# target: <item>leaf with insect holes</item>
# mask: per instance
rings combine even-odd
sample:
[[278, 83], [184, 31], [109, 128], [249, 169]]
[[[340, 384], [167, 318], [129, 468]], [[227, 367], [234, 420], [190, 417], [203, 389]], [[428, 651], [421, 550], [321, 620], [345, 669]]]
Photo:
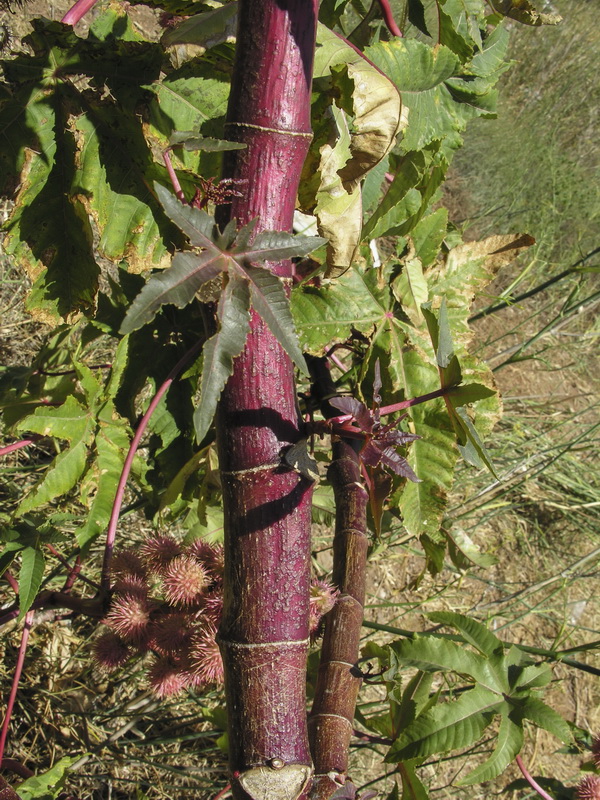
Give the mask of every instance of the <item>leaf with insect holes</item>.
[[243, 349], [249, 329], [250, 317], [249, 311], [250, 295], [248, 283], [232, 273], [219, 300], [217, 315], [219, 322], [219, 329], [215, 335], [208, 340], [204, 346], [202, 355], [203, 363], [199, 403], [194, 413], [194, 423], [198, 442], [202, 442], [211, 425], [222, 390], [233, 371], [233, 360]]

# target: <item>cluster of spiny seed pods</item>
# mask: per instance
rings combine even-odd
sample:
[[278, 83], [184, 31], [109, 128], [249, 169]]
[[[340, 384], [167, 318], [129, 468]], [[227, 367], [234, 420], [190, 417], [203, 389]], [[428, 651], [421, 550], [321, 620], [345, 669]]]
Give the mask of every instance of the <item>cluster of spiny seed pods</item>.
[[[589, 774], [581, 780], [576, 788], [576, 794], [577, 800], [600, 800], [600, 775], [596, 774]], [[600, 770], [600, 735], [593, 738], [591, 750], [592, 750], [592, 761], [597, 770]]]
[[[115, 554], [112, 565], [112, 595], [110, 609], [102, 623], [108, 628], [94, 642], [94, 656], [98, 665], [107, 670], [113, 670], [125, 664], [130, 658], [144, 656], [149, 658], [147, 670], [148, 683], [156, 695], [162, 698], [176, 694], [187, 688], [200, 688], [209, 684], [220, 684], [223, 680], [223, 667], [216, 636], [222, 610], [223, 549], [199, 539], [186, 546], [169, 536], [157, 536], [147, 540], [140, 550], [125, 549]], [[337, 592], [325, 581], [314, 581], [311, 591], [311, 631], [316, 634], [322, 616], [334, 606]]]

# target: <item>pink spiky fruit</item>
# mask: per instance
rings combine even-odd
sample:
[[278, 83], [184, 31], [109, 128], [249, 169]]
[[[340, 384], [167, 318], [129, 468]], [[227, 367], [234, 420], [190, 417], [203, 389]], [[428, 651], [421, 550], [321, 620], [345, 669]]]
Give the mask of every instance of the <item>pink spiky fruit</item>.
[[106, 671], [112, 671], [123, 665], [128, 659], [131, 654], [129, 646], [113, 631], [107, 631], [98, 637], [93, 644], [93, 656], [97, 664]]
[[224, 678], [223, 662], [216, 638], [217, 630], [214, 624], [208, 622], [204, 628], [199, 632], [192, 645], [190, 657], [190, 670], [193, 684], [199, 686], [212, 683], [221, 684]]
[[224, 566], [224, 551], [222, 545], [212, 545], [201, 539], [197, 539], [188, 547], [186, 552], [202, 563], [213, 579], [218, 582], [222, 581]]
[[140, 645], [147, 639], [150, 620], [150, 605], [146, 597], [141, 597], [135, 594], [115, 594], [113, 598], [111, 608], [103, 622], [127, 642]]
[[170, 563], [175, 558], [181, 554], [182, 549], [178, 541], [172, 537], [164, 535], [159, 535], [149, 539], [142, 545], [141, 552], [143, 560], [151, 571], [162, 575], [165, 569]]
[[321, 618], [333, 608], [340, 592], [333, 585], [326, 581], [315, 579], [311, 582], [309, 616], [310, 632], [315, 633], [319, 627]]
[[206, 569], [194, 558], [188, 555], [182, 555], [172, 560], [163, 572], [163, 587], [165, 596], [170, 603], [177, 606], [189, 607], [199, 602], [209, 582]]
[[600, 800], [600, 776], [594, 775], [588, 775], [581, 780], [577, 787], [576, 797], [580, 800]]
[[164, 698], [175, 695], [182, 691], [185, 687], [186, 683], [186, 677], [177, 663], [168, 657], [160, 657], [151, 666], [148, 671], [148, 681], [153, 692], [160, 698]]
[[165, 614], [153, 624], [151, 632], [151, 646], [163, 655], [179, 655], [190, 645], [195, 628], [194, 621], [189, 615], [182, 613]]
[[591, 749], [592, 753], [592, 758], [594, 763], [596, 767], [600, 769], [600, 736], [595, 736], [592, 741]]
[[116, 551], [112, 559], [111, 566], [111, 575], [115, 577], [128, 577], [135, 576], [144, 580], [147, 576], [147, 571], [140, 555], [131, 548]]

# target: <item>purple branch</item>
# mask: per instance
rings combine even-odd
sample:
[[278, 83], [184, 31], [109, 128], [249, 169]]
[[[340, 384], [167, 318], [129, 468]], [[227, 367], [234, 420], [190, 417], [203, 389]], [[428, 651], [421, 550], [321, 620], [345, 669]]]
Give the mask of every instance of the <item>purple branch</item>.
[[117, 488], [107, 533], [101, 579], [101, 590], [107, 593], [110, 587], [110, 567], [118, 522], [126, 485], [139, 444], [152, 415], [166, 392], [181, 370], [188, 362], [202, 347], [205, 340], [201, 339], [189, 350], [183, 356], [170, 372], [165, 380], [156, 393], [141, 420], [132, 439], [127, 456], [125, 460]]
[[10, 722], [18, 688], [19, 682], [23, 667], [29, 635], [32, 625], [34, 611], [31, 609], [26, 613], [17, 662], [13, 678], [10, 695], [7, 704], [6, 712], [0, 735], [0, 762], [2, 761]]
[[535, 780], [530, 774], [519, 755], [516, 755], [516, 762], [525, 779], [534, 790], [545, 800], [554, 800]]
[[66, 13], [61, 20], [62, 23], [74, 26], [78, 22], [82, 19], [85, 14], [94, 6], [97, 0], [78, 0]]
[[7, 569], [3, 576], [9, 584], [17, 596], [19, 593], [19, 584], [11, 573]]
[[187, 201], [179, 181], [172, 164], [170, 152], [170, 148], [164, 151], [163, 156], [168, 173], [176, 195], [180, 202], [187, 205]]
[[403, 35], [394, 18], [392, 10], [389, 4], [388, 0], [378, 0], [385, 23], [391, 33], [395, 36], [402, 37]]
[[416, 405], [447, 394], [452, 387], [444, 387], [426, 394], [384, 407], [380, 408], [380, 415], [387, 415]]

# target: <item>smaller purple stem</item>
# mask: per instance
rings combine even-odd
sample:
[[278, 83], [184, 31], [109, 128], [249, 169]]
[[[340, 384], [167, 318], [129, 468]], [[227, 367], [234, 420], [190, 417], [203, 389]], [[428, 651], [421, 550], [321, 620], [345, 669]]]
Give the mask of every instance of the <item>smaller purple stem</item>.
[[9, 584], [18, 597], [19, 591], [19, 584], [11, 573], [7, 569], [4, 573], [3, 577]]
[[394, 18], [393, 13], [388, 0], [378, 0], [385, 23], [391, 33], [395, 36], [402, 37], [403, 35]]
[[62, 23], [74, 26], [78, 22], [82, 19], [85, 14], [94, 6], [97, 0], [78, 0], [66, 13], [61, 20]]
[[516, 755], [516, 762], [519, 768], [525, 779], [534, 790], [545, 800], [554, 800], [535, 780], [530, 774], [519, 755]]
[[420, 396], [381, 408], [379, 412], [382, 415], [390, 414], [419, 404], [427, 401], [447, 394], [451, 387], [442, 387], [442, 388]]
[[32, 625], [34, 611], [31, 609], [26, 613], [19, 651], [10, 693], [6, 708], [6, 712], [0, 735], [0, 763], [3, 759], [6, 741], [13, 709], [18, 689], [18, 686], [23, 668], [29, 635]]
[[187, 205], [186, 198], [172, 164], [170, 152], [170, 148], [164, 151], [163, 156], [168, 173], [176, 195], [180, 202]]

